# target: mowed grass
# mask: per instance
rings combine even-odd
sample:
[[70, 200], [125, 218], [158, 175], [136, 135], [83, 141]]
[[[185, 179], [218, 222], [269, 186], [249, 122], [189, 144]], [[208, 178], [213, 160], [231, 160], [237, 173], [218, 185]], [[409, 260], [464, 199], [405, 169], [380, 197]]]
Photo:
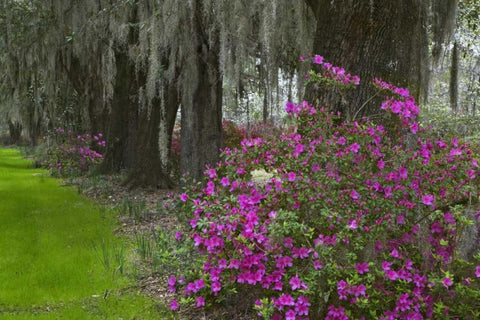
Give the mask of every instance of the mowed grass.
[[116, 221], [113, 212], [102, 209], [78, 194], [73, 188], [60, 186], [60, 180], [48, 177], [45, 170], [30, 168], [30, 161], [22, 159], [19, 151], [11, 149], [0, 149], [0, 319], [55, 319], [59, 318], [72, 319], [133, 319], [166, 319], [171, 317], [157, 308], [153, 301], [126, 289], [134, 283], [125, 276], [126, 270], [127, 250], [119, 238], [114, 236], [113, 231]]

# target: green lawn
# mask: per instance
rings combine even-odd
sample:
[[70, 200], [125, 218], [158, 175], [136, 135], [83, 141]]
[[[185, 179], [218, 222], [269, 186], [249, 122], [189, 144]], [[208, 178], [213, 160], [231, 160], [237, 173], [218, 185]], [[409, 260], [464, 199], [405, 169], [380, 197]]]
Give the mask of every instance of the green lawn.
[[128, 251], [120, 239], [113, 235], [116, 219], [112, 212], [103, 210], [77, 193], [73, 188], [60, 186], [60, 180], [49, 178], [44, 170], [30, 168], [30, 161], [22, 159], [19, 151], [11, 149], [0, 149], [0, 319], [134, 319], [165, 319], [171, 317], [166, 314], [161, 314], [153, 301], [126, 289], [133, 286], [133, 281], [126, 276], [128, 269], [126, 264]]

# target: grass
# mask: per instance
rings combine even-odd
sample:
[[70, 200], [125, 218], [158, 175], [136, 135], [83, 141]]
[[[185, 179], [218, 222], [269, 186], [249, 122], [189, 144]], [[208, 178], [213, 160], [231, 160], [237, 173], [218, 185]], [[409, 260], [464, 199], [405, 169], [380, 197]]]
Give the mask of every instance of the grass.
[[117, 219], [112, 211], [99, 209], [94, 203], [83, 198], [73, 188], [61, 186], [59, 180], [48, 177], [46, 171], [39, 169], [30, 169], [30, 161], [22, 159], [17, 150], [0, 148], [0, 319], [106, 319], [167, 319], [172, 317], [163, 307], [159, 309], [154, 301], [125, 289], [134, 286], [133, 280], [126, 276], [126, 249], [122, 240], [114, 236], [113, 231]]

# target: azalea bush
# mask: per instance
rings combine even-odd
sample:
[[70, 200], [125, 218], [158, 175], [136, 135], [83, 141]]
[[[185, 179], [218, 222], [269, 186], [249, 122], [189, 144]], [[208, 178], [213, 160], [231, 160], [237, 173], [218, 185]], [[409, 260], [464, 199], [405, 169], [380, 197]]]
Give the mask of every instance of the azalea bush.
[[[177, 296], [170, 304], [173, 310], [190, 305], [199, 308], [207, 307], [236, 292], [248, 292], [254, 295], [251, 304], [261, 319], [440, 319], [444, 318], [475, 319], [480, 317], [480, 259], [478, 239], [480, 212], [476, 210], [478, 199], [479, 165], [476, 157], [478, 148], [455, 139], [446, 141], [426, 138], [417, 123], [418, 108], [407, 89], [398, 88], [376, 78], [372, 84], [385, 93], [385, 101], [379, 108], [398, 117], [402, 127], [396, 133], [395, 142], [390, 139], [388, 128], [365, 121], [342, 123], [338, 115], [303, 101], [299, 105], [289, 102], [285, 108], [297, 128], [296, 132], [282, 134], [276, 140], [267, 142], [260, 138], [244, 140], [238, 149], [224, 149], [221, 161], [214, 167], [207, 168], [204, 181], [189, 185], [167, 205], [187, 225], [186, 234], [178, 234], [176, 240], [197, 249], [191, 269], [169, 279], [169, 290]], [[310, 60], [329, 72], [310, 73], [309, 79], [318, 77], [322, 83], [334, 82], [338, 85], [356, 86], [359, 81], [356, 76], [345, 75], [345, 70], [326, 64], [320, 56], [312, 56]], [[470, 247], [469, 254], [459, 249]]]
[[76, 175], [87, 172], [91, 167], [101, 162], [103, 158], [102, 151], [106, 145], [102, 132], [95, 135], [85, 134], [78, 135], [71, 130], [63, 128], [56, 128], [51, 134], [49, 138], [51, 146], [48, 149], [47, 154], [46, 165], [53, 175], [66, 176]]
[[249, 125], [248, 130], [246, 126], [238, 125], [235, 122], [227, 120], [224, 120], [222, 124], [222, 130], [224, 141], [225, 147], [231, 149], [240, 147], [242, 141], [248, 138], [261, 138], [269, 141], [278, 138], [281, 134], [281, 129], [277, 126], [271, 121], [265, 123], [258, 121], [254, 122]]

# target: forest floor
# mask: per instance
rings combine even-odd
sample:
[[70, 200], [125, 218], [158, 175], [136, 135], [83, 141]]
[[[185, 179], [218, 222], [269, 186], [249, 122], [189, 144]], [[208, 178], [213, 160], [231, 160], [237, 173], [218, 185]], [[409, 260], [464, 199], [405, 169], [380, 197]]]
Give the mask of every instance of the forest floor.
[[[185, 248], [179, 247], [174, 240], [174, 232], [179, 231], [184, 231], [176, 216], [165, 210], [163, 203], [172, 194], [180, 190], [165, 190], [138, 188], [131, 188], [122, 182], [126, 179], [121, 175], [97, 175], [99, 176], [83, 177], [69, 180], [69, 183], [76, 186], [78, 191], [102, 206], [119, 211], [118, 219], [120, 223], [115, 232], [130, 241], [135, 255], [133, 263], [136, 269], [136, 286], [138, 291], [164, 305], [168, 305], [174, 295], [168, 291], [167, 282], [169, 276], [177, 276], [180, 271], [189, 267], [187, 257], [191, 257], [191, 252], [184, 252]], [[256, 319], [251, 307], [246, 301], [251, 301], [235, 295], [228, 297], [220, 304], [211, 307], [207, 310], [192, 308], [182, 309], [174, 315], [180, 319], [219, 320], [230, 319], [241, 320]], [[250, 298], [248, 293], [242, 293], [241, 296]]]
[[[45, 170], [31, 168], [31, 161], [23, 159], [18, 151], [13, 149], [0, 149], [0, 271], [0, 319], [170, 319], [175, 318], [162, 301], [147, 296], [137, 282], [138, 275], [143, 273], [135, 262], [135, 246], [128, 234], [141, 226], [128, 223], [129, 217], [119, 219], [118, 211], [108, 209], [82, 196], [73, 188], [62, 184], [62, 180], [50, 178]], [[147, 229], [149, 223], [144, 222], [142, 227]], [[110, 202], [116, 199], [106, 197]]]

